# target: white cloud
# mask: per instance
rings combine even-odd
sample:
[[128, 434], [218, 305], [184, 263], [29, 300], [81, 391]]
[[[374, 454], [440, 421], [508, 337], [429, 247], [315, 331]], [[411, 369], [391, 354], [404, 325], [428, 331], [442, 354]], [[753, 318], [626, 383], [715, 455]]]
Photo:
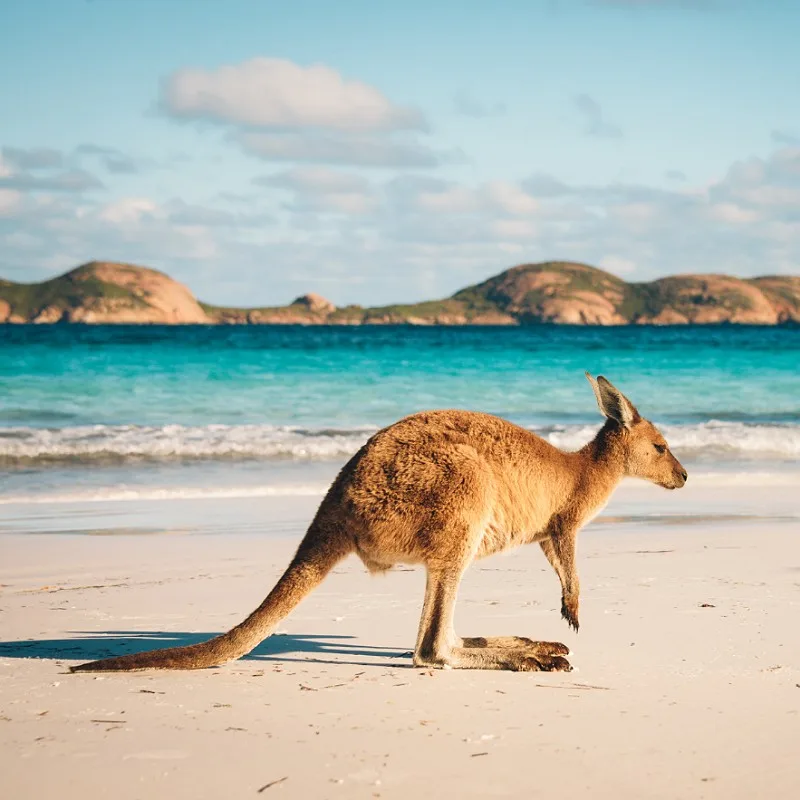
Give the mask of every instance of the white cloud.
[[416, 109], [395, 105], [374, 87], [359, 81], [345, 79], [335, 69], [319, 64], [305, 67], [284, 59], [268, 58], [255, 58], [240, 64], [222, 66], [215, 70], [183, 69], [170, 76], [162, 86], [162, 104], [173, 116], [267, 128], [292, 130], [310, 128], [356, 132], [413, 129], [421, 130], [426, 127], [422, 114]]
[[413, 141], [399, 141], [389, 138], [298, 133], [282, 134], [246, 132], [238, 136], [238, 140], [245, 151], [268, 161], [283, 162], [302, 162], [322, 164], [344, 164], [356, 166], [386, 168], [433, 168], [448, 160], [454, 160], [459, 156], [438, 153], [426, 146]]
[[303, 213], [332, 213], [350, 215], [363, 215], [377, 209], [379, 202], [373, 186], [361, 176], [324, 167], [299, 167], [256, 178], [253, 182], [257, 185], [289, 192], [293, 195], [293, 201], [283, 207], [289, 211]]
[[511, 219], [500, 219], [491, 223], [490, 230], [500, 239], [527, 239], [535, 237], [538, 231], [536, 226], [531, 220]]
[[472, 189], [462, 186], [453, 186], [436, 191], [421, 191], [417, 198], [417, 205], [423, 210], [446, 214], [472, 212], [478, 210], [479, 204], [477, 195]]
[[374, 198], [362, 193], [351, 192], [349, 193], [332, 193], [324, 195], [320, 199], [320, 209], [332, 211], [350, 215], [359, 215], [366, 214], [375, 210], [378, 206], [378, 201]]
[[298, 167], [255, 178], [252, 183], [263, 186], [273, 186], [281, 188], [304, 191], [343, 192], [354, 191], [364, 191], [369, 188], [369, 183], [361, 176], [324, 167]]
[[218, 207], [193, 203], [187, 203], [176, 197], [164, 205], [163, 209], [153, 211], [176, 226], [195, 227], [200, 227], [212, 229], [239, 229], [243, 231], [247, 229], [262, 228], [275, 222], [271, 214], [252, 207], [252, 201], [248, 201], [247, 205], [242, 205], [234, 201], [238, 207], [236, 211], [232, 211]]
[[419, 184], [415, 197], [416, 206], [424, 210], [445, 214], [451, 213], [462, 214], [482, 211], [497, 213], [501, 212], [515, 216], [529, 216], [538, 212], [540, 207], [539, 202], [518, 184], [504, 181], [491, 181], [473, 188], [465, 186], [440, 182], [431, 182], [427, 185], [423, 183]]
[[795, 177], [800, 177], [800, 146], [789, 146], [779, 149], [774, 155], [773, 162], [776, 170]]
[[103, 221], [117, 224], [138, 223], [146, 216], [155, 216], [160, 212], [156, 203], [146, 198], [124, 198], [101, 207], [97, 217]]
[[739, 224], [746, 224], [759, 220], [759, 214], [755, 211], [743, 208], [733, 203], [719, 203], [709, 206], [709, 216], [714, 219], [724, 223]]
[[610, 212], [618, 217], [627, 221], [634, 223], [646, 222], [657, 217], [659, 210], [653, 203], [643, 202], [632, 202], [618, 205], [612, 207]]
[[[346, 79], [334, 69], [324, 65], [301, 66], [285, 59], [255, 58], [240, 64], [222, 66], [215, 70], [185, 69], [177, 71], [163, 82], [160, 101], [161, 107], [174, 118], [204, 120], [231, 126], [229, 140], [238, 144], [245, 153], [272, 162], [335, 164], [398, 169], [425, 169], [465, 160], [460, 152], [438, 152], [418, 140], [418, 134], [428, 131], [427, 121], [418, 109], [393, 103], [376, 88], [360, 81]], [[132, 162], [116, 160], [112, 165], [118, 171], [132, 169]]]
[[5, 216], [9, 216], [21, 206], [22, 200], [22, 195], [19, 191], [8, 189], [4, 189], [0, 188], [0, 215]]
[[766, 165], [763, 160], [756, 158], [752, 158], [745, 161], [738, 161], [731, 165], [724, 180], [728, 185], [735, 186], [743, 186], [761, 183], [766, 178]]
[[539, 202], [519, 185], [503, 181], [494, 181], [486, 184], [484, 191], [489, 202], [509, 214], [523, 216], [534, 214], [539, 210]]

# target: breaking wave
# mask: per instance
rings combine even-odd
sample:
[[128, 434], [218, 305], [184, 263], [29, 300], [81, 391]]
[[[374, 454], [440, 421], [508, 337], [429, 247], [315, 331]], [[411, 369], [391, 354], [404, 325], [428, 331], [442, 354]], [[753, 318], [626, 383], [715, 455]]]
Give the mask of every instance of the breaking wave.
[[[800, 458], [800, 425], [785, 423], [754, 423], [711, 420], [703, 423], [680, 425], [659, 425], [674, 452], [684, 457], [723, 461], [745, 459], [766, 459], [789, 460]], [[579, 448], [594, 435], [597, 426], [564, 426], [547, 432], [546, 438], [553, 444], [567, 450]]]
[[121, 462], [143, 460], [205, 460], [285, 459], [310, 460], [334, 459], [354, 453], [376, 428], [309, 430], [301, 427], [262, 425], [152, 426], [121, 425], [117, 426], [93, 425], [55, 429], [17, 428], [0, 428], [0, 463], [31, 462]]
[[120, 488], [116, 487], [91, 490], [71, 490], [40, 494], [27, 494], [23, 493], [0, 496], [0, 505], [24, 504], [85, 503], [187, 500], [208, 500], [295, 497], [315, 497], [323, 495], [328, 487], [324, 485], [286, 485], [282, 486], [235, 486], [223, 488], [202, 487], [152, 488]]
[[[340, 460], [353, 454], [377, 428], [370, 426], [342, 429], [264, 425], [151, 426], [122, 425], [116, 426], [101, 425], [54, 428], [0, 427], [0, 464], [7, 465], [85, 463], [122, 463], [135, 461], [246, 460]], [[793, 460], [800, 458], [800, 424], [712, 421], [694, 424], [662, 426], [663, 431], [674, 451], [684, 457], [729, 461], [757, 459]], [[597, 430], [597, 425], [530, 427], [557, 447], [569, 450], [577, 449], [590, 440]]]

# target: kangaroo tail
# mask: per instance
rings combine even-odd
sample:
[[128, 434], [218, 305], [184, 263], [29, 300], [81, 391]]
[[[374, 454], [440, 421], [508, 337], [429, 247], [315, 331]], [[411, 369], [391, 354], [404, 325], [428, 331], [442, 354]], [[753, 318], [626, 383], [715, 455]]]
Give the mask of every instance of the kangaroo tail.
[[259, 607], [241, 623], [229, 631], [205, 642], [191, 645], [143, 652], [89, 662], [71, 668], [71, 672], [132, 671], [151, 669], [197, 669], [217, 666], [246, 654], [272, 633], [279, 622], [307, 595], [318, 586], [335, 565], [352, 550], [352, 545], [335, 535], [323, 541], [318, 529], [312, 536], [313, 524], [291, 563], [278, 582]]

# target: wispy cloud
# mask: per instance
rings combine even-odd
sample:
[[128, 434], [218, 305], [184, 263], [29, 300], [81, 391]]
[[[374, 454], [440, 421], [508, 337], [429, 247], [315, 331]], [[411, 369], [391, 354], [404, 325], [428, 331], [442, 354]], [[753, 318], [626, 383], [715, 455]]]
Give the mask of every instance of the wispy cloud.
[[581, 93], [574, 98], [575, 105], [583, 120], [583, 130], [586, 135], [607, 138], [621, 138], [623, 134], [621, 129], [615, 124], [607, 120], [599, 103], [587, 93]]
[[679, 9], [700, 10], [707, 10], [715, 8], [718, 4], [713, 0], [589, 0], [589, 4], [593, 5], [624, 8], [639, 9], [675, 8]]
[[360, 175], [322, 167], [296, 167], [290, 169], [252, 179], [255, 185], [288, 193], [292, 199], [283, 205], [284, 209], [294, 213], [329, 213], [349, 215], [360, 215], [368, 213], [376, 209], [379, 202], [374, 185]]
[[20, 170], [33, 170], [57, 168], [63, 166], [64, 158], [60, 151], [50, 148], [43, 148], [39, 147], [27, 148], [9, 147], [2, 147], [2, 159], [9, 165]]
[[800, 145], [800, 133], [796, 132], [775, 129], [771, 133], [771, 138], [774, 143], [781, 145]]
[[115, 148], [89, 143], [84, 143], [75, 148], [74, 155], [81, 157], [96, 158], [109, 173], [116, 174], [137, 174], [146, 166], [152, 165], [150, 160], [135, 158]]
[[369, 136], [304, 133], [276, 133], [244, 132], [235, 137], [245, 151], [266, 160], [276, 162], [303, 162], [310, 163], [403, 169], [416, 168], [433, 168], [445, 163], [463, 160], [463, 155], [458, 152], [439, 152], [414, 140]]
[[501, 102], [485, 102], [464, 91], [459, 91], [454, 98], [454, 108], [456, 112], [464, 116], [476, 118], [484, 118], [500, 116], [506, 113], [506, 105]]
[[79, 193], [94, 189], [103, 188], [104, 184], [95, 176], [81, 169], [51, 171], [46, 174], [38, 172], [20, 170], [11, 172], [5, 175], [0, 175], [0, 187], [24, 191], [39, 191]]

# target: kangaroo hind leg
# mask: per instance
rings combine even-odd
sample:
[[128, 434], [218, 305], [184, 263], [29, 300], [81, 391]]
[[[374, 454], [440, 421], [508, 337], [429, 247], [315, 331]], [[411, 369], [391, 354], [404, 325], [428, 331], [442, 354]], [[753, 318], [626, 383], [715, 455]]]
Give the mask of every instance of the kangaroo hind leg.
[[570, 649], [564, 644], [560, 642], [536, 641], [527, 637], [515, 636], [502, 636], [498, 637], [466, 637], [461, 640], [464, 648], [488, 648], [513, 649], [530, 650], [532, 654], [539, 654], [552, 656], [559, 655], [566, 656], [570, 654]]
[[570, 663], [560, 654], [548, 654], [529, 647], [464, 646], [464, 642], [455, 635], [453, 628], [453, 613], [462, 569], [433, 569], [428, 567], [426, 593], [414, 657], [414, 665], [461, 669], [486, 669], [520, 671], [571, 671]]

